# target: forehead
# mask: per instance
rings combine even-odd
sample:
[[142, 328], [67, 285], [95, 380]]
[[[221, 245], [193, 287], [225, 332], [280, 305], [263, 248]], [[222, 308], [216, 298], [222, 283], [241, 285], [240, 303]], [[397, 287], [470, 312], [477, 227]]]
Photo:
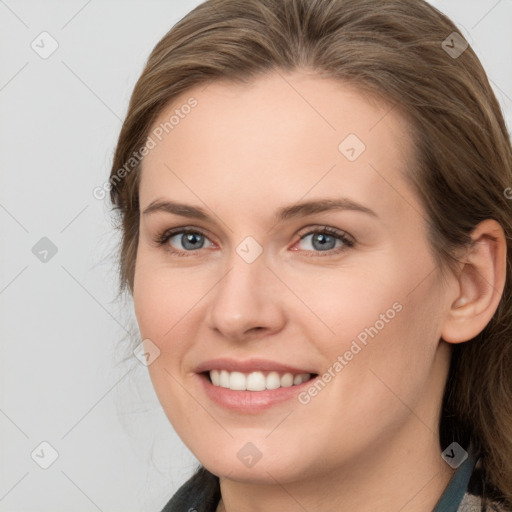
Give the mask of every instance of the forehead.
[[184, 92], [162, 111], [149, 132], [155, 146], [144, 159], [139, 194], [142, 207], [158, 197], [188, 199], [196, 204], [201, 197], [220, 204], [228, 198], [231, 206], [242, 205], [245, 211], [261, 212], [262, 205], [290, 203], [327, 195], [348, 197], [372, 204], [372, 208], [404, 213], [416, 200], [400, 175], [413, 160], [408, 132], [408, 124], [391, 104], [368, 96], [354, 86], [338, 81], [295, 72], [291, 74], [273, 73], [259, 78], [246, 85], [223, 82], [210, 82]]

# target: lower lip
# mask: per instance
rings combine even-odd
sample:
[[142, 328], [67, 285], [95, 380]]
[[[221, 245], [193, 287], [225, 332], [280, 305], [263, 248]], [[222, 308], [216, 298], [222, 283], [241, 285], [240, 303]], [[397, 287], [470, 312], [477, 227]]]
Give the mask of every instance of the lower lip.
[[225, 408], [239, 412], [249, 413], [262, 411], [289, 400], [295, 397], [305, 388], [311, 386], [317, 377], [313, 378], [298, 385], [294, 385], [289, 387], [281, 387], [273, 390], [255, 391], [237, 391], [222, 387], [213, 385], [205, 374], [197, 374], [208, 397], [217, 404]]

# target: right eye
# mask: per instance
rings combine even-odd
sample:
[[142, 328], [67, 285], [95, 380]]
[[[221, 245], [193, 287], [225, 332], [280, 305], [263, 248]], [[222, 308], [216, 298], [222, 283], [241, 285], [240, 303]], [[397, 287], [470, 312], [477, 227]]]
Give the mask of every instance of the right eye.
[[[167, 230], [157, 236], [155, 240], [159, 246], [166, 246], [165, 249], [171, 253], [181, 256], [190, 256], [190, 253], [197, 252], [197, 250], [203, 248], [205, 240], [209, 240], [204, 233], [196, 229], [184, 228], [176, 228], [171, 230]], [[174, 247], [174, 244], [181, 245], [184, 249]]]

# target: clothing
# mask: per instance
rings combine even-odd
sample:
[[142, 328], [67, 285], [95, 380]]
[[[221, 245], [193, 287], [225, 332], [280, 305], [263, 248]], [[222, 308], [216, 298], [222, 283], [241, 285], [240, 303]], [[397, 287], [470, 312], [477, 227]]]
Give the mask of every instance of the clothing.
[[483, 468], [481, 459], [474, 451], [471, 445], [467, 448], [468, 458], [458, 467], [437, 503], [432, 512], [510, 512], [511, 508], [506, 508], [498, 498], [495, 490], [485, 485]]
[[[485, 483], [481, 460], [474, 452], [471, 445], [467, 449], [468, 457], [456, 470], [432, 512], [512, 512], [511, 508], [506, 508], [498, 498], [496, 492]], [[195, 474], [179, 488], [161, 512], [215, 512], [220, 499], [220, 487], [218, 478], [203, 467], [200, 475]]]

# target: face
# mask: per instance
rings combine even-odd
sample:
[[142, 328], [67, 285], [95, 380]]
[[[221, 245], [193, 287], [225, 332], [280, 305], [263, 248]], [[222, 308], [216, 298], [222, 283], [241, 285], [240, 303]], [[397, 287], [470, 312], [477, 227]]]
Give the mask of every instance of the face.
[[[373, 459], [390, 445], [400, 454], [426, 439], [431, 444], [448, 365], [438, 342], [447, 299], [427, 238], [425, 212], [401, 175], [413, 161], [406, 122], [387, 103], [372, 100], [344, 83], [297, 72], [288, 75], [270, 74], [244, 86], [216, 82], [187, 91], [162, 112], [152, 128], [154, 146], [144, 159], [139, 192], [141, 215], [134, 288], [135, 311], [141, 334], [154, 360], [148, 367], [157, 396], [177, 433], [205, 467], [217, 475], [249, 481], [296, 481]], [[211, 383], [206, 370], [219, 370], [220, 385]], [[172, 128], [161, 128], [178, 109]], [[244, 387], [249, 382], [252, 390], [229, 389], [223, 386]], [[297, 374], [310, 374], [311, 379], [293, 386], [303, 379]]]

